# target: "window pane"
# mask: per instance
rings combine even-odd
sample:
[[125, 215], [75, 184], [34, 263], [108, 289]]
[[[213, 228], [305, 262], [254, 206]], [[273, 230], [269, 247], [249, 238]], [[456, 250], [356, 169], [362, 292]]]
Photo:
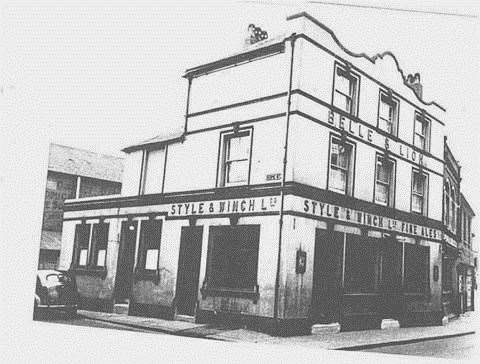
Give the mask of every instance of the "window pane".
[[336, 168], [332, 166], [330, 169], [330, 185], [333, 189], [338, 190], [342, 192], [346, 192], [346, 178], [347, 180], [346, 172]]
[[423, 197], [417, 195], [413, 195], [412, 198], [412, 210], [416, 212], [421, 213], [423, 212]]
[[386, 204], [388, 203], [388, 198], [389, 190], [388, 186], [377, 183], [376, 185], [375, 196], [375, 200], [378, 202]]
[[84, 266], [88, 263], [87, 262], [88, 249], [82, 249], [80, 250], [79, 259], [79, 265]]
[[158, 258], [158, 249], [148, 249], [146, 252], [145, 269], [154, 270], [158, 269], [157, 268]]
[[105, 266], [105, 264], [106, 250], [103, 249], [98, 251], [98, 256], [96, 264], [98, 266]]
[[390, 183], [391, 169], [391, 165], [382, 158], [383, 159], [379, 159], [379, 161], [377, 164], [377, 180], [384, 183], [388, 184]]
[[334, 94], [334, 106], [335, 106], [349, 113], [351, 112], [351, 99], [348, 97], [336, 91]]
[[248, 159], [250, 152], [250, 139], [249, 135], [238, 137], [233, 137], [229, 139], [229, 144], [228, 151], [227, 160]]
[[389, 121], [382, 118], [380, 118], [379, 121], [379, 127], [380, 129], [385, 131], [389, 133], [391, 133], [393, 132], [392, 128], [392, 124]]
[[379, 262], [376, 244], [371, 240], [355, 235], [347, 234], [347, 240], [345, 260], [345, 288], [347, 292], [373, 292], [376, 290], [379, 278], [377, 266]]
[[351, 95], [351, 84], [350, 79], [345, 77], [338, 72], [343, 73], [341, 70], [337, 69], [337, 76], [335, 80], [335, 89], [346, 95]]
[[232, 183], [247, 182], [248, 176], [249, 160], [241, 160], [243, 161], [238, 161], [227, 163], [226, 168], [227, 166], [226, 177], [226, 183]]
[[380, 118], [382, 118], [386, 120], [391, 121], [393, 120], [393, 107], [389, 104], [385, 102], [381, 101], [380, 104], [379, 114]]
[[417, 194], [423, 195], [424, 193], [424, 185], [425, 177], [417, 173], [414, 173], [413, 176], [413, 191]]

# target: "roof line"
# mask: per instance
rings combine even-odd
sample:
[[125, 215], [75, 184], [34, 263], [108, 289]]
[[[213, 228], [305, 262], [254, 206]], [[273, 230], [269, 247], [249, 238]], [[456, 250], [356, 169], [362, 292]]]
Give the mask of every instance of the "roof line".
[[394, 61], [396, 65], [398, 71], [402, 77], [404, 85], [408, 87], [419, 101], [425, 105], [430, 106], [435, 106], [445, 112], [447, 110], [442, 106], [434, 101], [426, 102], [421, 98], [414, 92], [413, 88], [408, 85], [407, 78], [396, 57], [391, 51], [387, 51], [380, 53], [378, 53], [372, 57], [369, 56], [365, 53], [356, 53], [350, 50], [342, 44], [335, 34], [333, 30], [328, 27], [306, 12], [305, 11], [287, 17], [287, 21], [295, 19], [300, 17], [304, 17], [311, 21], [318, 26], [327, 32], [341, 49], [346, 53], [351, 56], [357, 58], [363, 58], [367, 60], [373, 64], [375, 64], [377, 59], [382, 59], [386, 56], [390, 56]]
[[56, 143], [51, 142], [50, 145], [54, 145], [70, 149], [74, 150], [78, 150], [89, 153], [94, 154], [99, 156], [103, 156], [117, 159], [124, 160], [124, 157], [116, 156], [108, 154], [95, 152], [96, 151], [89, 150], [87, 149], [74, 147], [62, 144]]

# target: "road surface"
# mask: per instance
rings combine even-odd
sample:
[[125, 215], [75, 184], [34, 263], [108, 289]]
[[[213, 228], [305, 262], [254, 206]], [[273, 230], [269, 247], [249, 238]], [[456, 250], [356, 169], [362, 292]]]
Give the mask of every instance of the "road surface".
[[370, 352], [410, 355], [432, 357], [453, 359], [460, 360], [476, 360], [480, 359], [480, 334], [476, 333], [476, 334], [457, 337], [444, 339], [432, 340], [416, 343], [401, 345], [395, 345], [363, 350], [364, 352]]

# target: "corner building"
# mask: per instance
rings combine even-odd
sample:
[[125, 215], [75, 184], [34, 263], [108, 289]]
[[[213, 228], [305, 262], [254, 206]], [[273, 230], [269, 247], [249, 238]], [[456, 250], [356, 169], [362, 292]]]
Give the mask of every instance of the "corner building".
[[278, 335], [309, 333], [313, 324], [339, 323], [342, 329], [379, 328], [383, 319], [395, 319], [403, 326], [440, 322], [443, 316], [441, 265], [444, 128], [445, 111], [439, 104], [422, 102], [419, 76], [403, 75], [394, 56], [388, 52], [371, 58], [353, 53], [343, 46], [330, 29], [304, 12], [287, 18], [285, 34], [250, 45], [237, 54], [185, 71], [188, 86], [184, 133], [158, 137], [125, 149], [127, 156], [121, 196], [115, 197], [70, 200], [66, 205], [61, 265], [74, 271], [84, 306], [110, 311], [119, 302], [128, 302], [129, 314], [204, 321], [235, 322]]

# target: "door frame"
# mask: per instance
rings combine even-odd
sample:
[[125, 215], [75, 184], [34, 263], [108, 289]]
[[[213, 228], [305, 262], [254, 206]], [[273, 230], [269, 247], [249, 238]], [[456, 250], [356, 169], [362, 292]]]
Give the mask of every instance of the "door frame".
[[200, 275], [202, 254], [203, 242], [203, 238], [204, 226], [202, 225], [196, 226], [182, 226], [180, 235], [179, 254], [177, 270], [176, 284], [175, 297], [175, 314], [191, 316], [187, 313], [182, 313], [178, 312], [179, 302], [179, 293], [182, 289], [182, 282], [180, 282], [180, 279], [183, 275], [184, 263], [187, 255], [188, 249], [187, 249], [189, 240], [185, 239], [185, 240], [182, 239], [184, 232], [190, 229], [193, 231], [198, 230], [199, 232], [199, 250], [198, 263], [196, 263], [198, 266], [198, 276], [196, 284], [195, 295], [195, 302], [192, 315], [195, 316], [198, 304], [198, 298], [200, 282]]

